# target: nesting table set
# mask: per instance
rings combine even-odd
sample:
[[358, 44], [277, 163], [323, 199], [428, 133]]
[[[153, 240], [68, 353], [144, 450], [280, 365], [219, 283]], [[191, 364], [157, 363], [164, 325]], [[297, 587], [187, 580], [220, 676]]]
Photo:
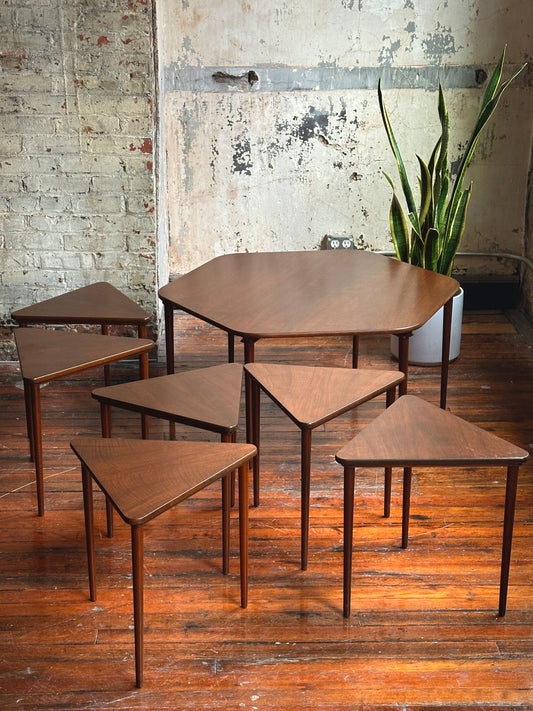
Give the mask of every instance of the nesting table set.
[[[102, 282], [23, 308], [11, 314], [22, 328], [15, 330], [15, 337], [23, 380], [26, 409], [27, 429], [30, 447], [30, 457], [35, 463], [38, 509], [39, 516], [44, 514], [44, 499], [40, 387], [48, 382], [74, 374], [96, 366], [104, 366], [106, 383], [110, 382], [109, 367], [110, 363], [136, 356], [140, 356], [140, 378], [148, 378], [148, 352], [156, 344], [146, 337], [149, 314], [110, 284]], [[26, 328], [29, 324], [88, 324], [101, 326], [102, 335], [90, 333], [85, 334], [46, 329]], [[133, 326], [137, 328], [139, 339], [132, 339], [108, 335], [110, 325]]]
[[[236, 443], [242, 388], [242, 366], [234, 363], [158, 378], [149, 378], [148, 352], [156, 344], [145, 337], [150, 315], [108, 283], [99, 282], [12, 313], [22, 327], [14, 331], [24, 387], [30, 458], [35, 464], [38, 514], [44, 516], [44, 489], [40, 389], [43, 384], [98, 366], [104, 366], [106, 387], [94, 390], [93, 395], [100, 403], [102, 438], [75, 437], [70, 446], [81, 462], [90, 599], [96, 599], [92, 480], [96, 482], [106, 497], [107, 533], [113, 536], [113, 509], [131, 527], [133, 586], [136, 685], [141, 688], [143, 681], [143, 537], [145, 524], [217, 480], [222, 480], [222, 573], [229, 573], [230, 512], [234, 472], [239, 473], [239, 530], [241, 606], [246, 608], [248, 596], [248, 468], [257, 450], [254, 445]], [[149, 441], [148, 416], [154, 416], [220, 433], [221, 443], [160, 441]], [[139, 412], [142, 419], [142, 440], [111, 439], [111, 410], [112, 406]], [[109, 363], [134, 356], [140, 357], [140, 379], [129, 383], [110, 385]], [[83, 333], [27, 327], [31, 324], [99, 324], [103, 334]], [[137, 326], [139, 338], [108, 335], [111, 326]]]
[[[135, 632], [136, 686], [143, 684], [143, 525], [216, 480], [222, 481], [222, 571], [229, 572], [229, 510], [233, 502], [233, 477], [239, 472], [239, 496], [241, 606], [246, 607], [248, 595], [248, 468], [253, 466], [254, 506], [260, 503], [260, 391], [266, 394], [301, 430], [301, 566], [305, 571], [308, 561], [311, 434], [316, 427], [381, 394], [387, 395], [384, 411], [336, 453], [336, 461], [344, 468], [344, 617], [350, 616], [355, 473], [358, 467], [376, 467], [384, 469], [384, 516], [390, 514], [391, 468], [403, 467], [402, 547], [407, 548], [412, 467], [505, 467], [507, 471], [498, 615], [505, 615], [519, 465], [527, 460], [529, 453], [447, 412], [446, 408], [452, 299], [458, 287], [456, 280], [365, 251], [341, 252], [327, 251], [226, 255], [213, 260], [158, 290], [165, 309], [167, 376], [148, 378], [148, 352], [155, 344], [145, 336], [150, 315], [107, 283], [95, 284], [12, 313], [19, 324], [100, 324], [103, 335], [73, 333], [39, 328], [19, 328], [15, 333], [24, 386], [30, 455], [35, 464], [39, 515], [44, 515], [44, 499], [40, 385], [95, 366], [106, 366], [105, 386], [91, 393], [101, 406], [102, 437], [76, 437], [70, 445], [81, 462], [91, 601], [96, 598], [92, 481], [96, 482], [106, 496], [108, 535], [113, 534], [112, 513], [114, 508], [131, 528]], [[254, 343], [263, 338], [333, 336], [350, 335], [353, 345], [352, 368], [341, 368], [255, 363]], [[174, 374], [174, 310], [181, 309], [228, 332], [228, 364]], [[444, 306], [440, 408], [407, 393], [409, 337], [439, 309]], [[399, 337], [399, 370], [357, 369], [360, 337], [373, 334], [393, 334]], [[142, 419], [142, 440], [111, 439], [111, 407], [139, 412]], [[108, 364], [132, 356], [141, 357], [140, 380], [110, 386]], [[221, 434], [221, 443], [173, 441], [176, 421]], [[169, 441], [149, 441], [148, 416], [166, 419], [170, 424]], [[246, 444], [236, 443], [243, 374], [246, 400]], [[108, 335], [109, 325], [127, 325], [137, 327], [139, 338]], [[244, 367], [235, 362], [235, 336], [244, 342]]]

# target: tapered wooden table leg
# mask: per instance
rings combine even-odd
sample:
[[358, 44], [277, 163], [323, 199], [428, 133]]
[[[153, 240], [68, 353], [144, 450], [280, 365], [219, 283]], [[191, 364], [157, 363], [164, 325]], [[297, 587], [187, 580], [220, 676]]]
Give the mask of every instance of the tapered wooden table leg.
[[351, 589], [353, 545], [353, 524], [354, 502], [354, 491], [355, 469], [352, 467], [344, 467], [344, 514], [343, 571], [344, 582], [343, 589], [343, 616], [346, 618], [350, 617], [351, 611]]
[[408, 541], [409, 524], [410, 504], [411, 486], [412, 478], [412, 467], [404, 467], [403, 478], [403, 493], [402, 516], [402, 548], [405, 549], [408, 547]]
[[167, 374], [173, 374], [175, 370], [174, 359], [174, 308], [172, 304], [166, 301], [165, 300], [164, 305], [165, 335], [166, 356]]
[[[384, 518], [390, 518], [390, 511], [392, 487], [392, 467], [385, 467], [384, 472]], [[386, 408], [390, 407], [396, 399], [396, 386], [387, 390], [386, 397]]]
[[82, 479], [86, 543], [88, 570], [90, 597], [90, 601], [96, 601], [96, 586], [95, 563], [94, 538], [94, 523], [92, 478], [86, 467], [82, 463]]
[[222, 478], [221, 482], [222, 490], [222, 571], [225, 576], [229, 573], [229, 561], [230, 539], [230, 509], [231, 495], [232, 475], [228, 474]]
[[308, 429], [301, 430], [301, 569], [306, 571], [308, 564], [309, 527], [310, 509], [310, 480], [311, 460], [312, 430]]
[[507, 472], [505, 506], [501, 566], [499, 604], [499, 616], [503, 617], [506, 611], [506, 607], [510, 564], [514, 521], [518, 474], [519, 466], [508, 466]]
[[385, 467], [384, 470], [384, 518], [389, 518], [390, 516], [391, 495], [392, 491], [392, 467]]
[[[107, 387], [111, 384], [111, 371], [109, 365], [104, 365], [104, 382]], [[102, 335], [109, 335], [109, 324], [101, 324], [101, 331]]]
[[399, 362], [399, 370], [404, 373], [404, 380], [399, 385], [399, 392], [401, 396], [407, 394], [409, 362], [409, 340], [411, 333], [399, 335], [399, 352], [398, 356]]
[[248, 480], [249, 464], [246, 463], [239, 467], [239, 529], [240, 551], [240, 570], [241, 592], [241, 607], [246, 609], [248, 602], [248, 507], [248, 491], [249, 487]]
[[30, 413], [27, 421], [31, 424], [30, 450], [33, 452], [33, 460], [35, 464], [35, 470], [37, 494], [38, 512], [39, 517], [44, 515], [44, 490], [42, 440], [41, 409], [40, 384], [30, 381], [24, 380], [24, 386], [26, 406], [29, 407]]
[[247, 397], [247, 441], [253, 443], [257, 449], [257, 454], [253, 463], [253, 503], [254, 507], [259, 506], [260, 500], [260, 398], [260, 388], [258, 383], [245, 370], [245, 385]]
[[453, 304], [453, 298], [445, 303], [443, 310], [443, 336], [442, 341], [441, 374], [440, 405], [442, 409], [446, 409], [449, 366], [450, 345], [451, 337], [451, 327]]
[[143, 546], [143, 525], [131, 526], [132, 556], [133, 580], [134, 633], [135, 643], [135, 665], [136, 687], [141, 689], [143, 682], [143, 673], [144, 651], [143, 644], [144, 638], [143, 601], [144, 585], [143, 562], [144, 555]]
[[[139, 356], [139, 378], [142, 380], [149, 378], [149, 359], [147, 351]], [[143, 413], [141, 416], [142, 439], [149, 439], [149, 416]], [[147, 332], [146, 325], [143, 324], [138, 327], [139, 338], [146, 338]]]
[[[101, 425], [102, 437], [106, 438], [110, 438], [112, 433], [111, 426], [111, 409], [108, 404], [101, 402], [100, 404], [101, 418]], [[114, 534], [113, 513], [113, 507], [109, 497], [106, 496], [106, 511], [107, 533], [108, 538], [112, 538]]]
[[359, 347], [360, 343], [360, 339], [358, 335], [354, 335], [352, 338], [352, 368], [358, 368]]
[[30, 463], [35, 461], [34, 449], [33, 414], [33, 407], [31, 397], [30, 387], [24, 381], [25, 410], [26, 416], [27, 435], [29, 441], [30, 459]]

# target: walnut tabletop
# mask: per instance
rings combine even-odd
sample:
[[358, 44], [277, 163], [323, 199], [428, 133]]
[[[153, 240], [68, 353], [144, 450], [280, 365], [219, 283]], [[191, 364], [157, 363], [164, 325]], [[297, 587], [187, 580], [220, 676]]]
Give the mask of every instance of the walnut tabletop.
[[250, 373], [260, 386], [294, 423], [303, 429], [313, 429], [400, 384], [404, 377], [400, 372], [372, 369], [355, 369], [290, 365], [266, 363], [254, 363], [245, 365], [246, 371]]
[[248, 597], [248, 475], [249, 463], [255, 452], [255, 447], [247, 444], [199, 442], [173, 442], [165, 441], [76, 438], [71, 443], [71, 447], [81, 461], [90, 597], [92, 601], [96, 601], [96, 589], [92, 484], [91, 477], [95, 480], [127, 524], [131, 527], [136, 686], [140, 688], [143, 684], [144, 644], [144, 524], [219, 479], [225, 482], [222, 506], [224, 527], [229, 529], [229, 486], [231, 474], [237, 468], [239, 472], [239, 529], [241, 606], [246, 609]]
[[44, 496], [40, 389], [42, 384], [63, 377], [97, 366], [105, 366], [110, 363], [127, 358], [138, 356], [141, 362], [141, 378], [148, 378], [148, 351], [156, 345], [152, 340], [135, 338], [94, 334], [85, 334], [38, 328], [16, 328], [15, 335], [24, 387], [27, 430], [30, 446], [30, 457], [35, 463], [38, 509], [39, 516], [44, 515]]
[[131, 526], [142, 525], [249, 461], [255, 453], [255, 446], [243, 443], [202, 442], [149, 440], [135, 440], [76, 437], [71, 442], [72, 449], [88, 469], [101, 490], [108, 496], [124, 521]]
[[218, 257], [171, 282], [159, 290], [160, 298], [229, 332], [247, 339], [298, 336], [314, 336], [391, 333], [398, 334], [410, 332], [424, 324], [460, 287], [454, 279], [371, 252], [360, 250], [228, 254]]
[[30, 323], [46, 323], [50, 324], [67, 323], [90, 324], [117, 324], [144, 325], [149, 322], [150, 316], [146, 311], [112, 285], [106, 282], [98, 282], [29, 306], [13, 312], [11, 316], [22, 325]]
[[34, 328], [20, 328], [15, 330], [15, 337], [23, 379], [35, 383], [41, 383], [76, 373], [92, 367], [101, 366], [119, 360], [144, 354], [156, 345], [152, 340], [95, 334], [84, 334]]
[[336, 460], [342, 465], [375, 467], [388, 466], [444, 466], [505, 465], [522, 464], [529, 456], [527, 451], [496, 436], [416, 396], [404, 395], [368, 425], [336, 454]]
[[[407, 375], [408, 365], [408, 339], [412, 332], [424, 324], [441, 307], [445, 305], [443, 353], [448, 348], [442, 369], [441, 391], [444, 407], [449, 357], [449, 336], [453, 297], [459, 287], [457, 280], [378, 254], [362, 250], [318, 251], [228, 254], [218, 257], [162, 287], [158, 293], [165, 307], [167, 370], [174, 373], [173, 309], [181, 309], [226, 331], [230, 338], [241, 336], [244, 342], [246, 364], [254, 361], [254, 342], [262, 338], [348, 335], [395, 334], [399, 336], [399, 369]], [[404, 393], [408, 384], [406, 379], [400, 387]], [[234, 355], [230, 343], [230, 361]]]
[[403, 467], [402, 548], [407, 548], [408, 539], [412, 467], [490, 467], [503, 466], [507, 468], [500, 578], [499, 616], [505, 616], [519, 466], [530, 457], [527, 451], [444, 410], [415, 396], [403, 395], [336, 453], [336, 459], [344, 468], [344, 616], [349, 618], [351, 606], [351, 591], [355, 470], [361, 467]]
[[221, 365], [208, 367], [174, 374], [98, 388], [92, 392], [93, 397], [102, 404], [121, 408], [223, 434], [228, 434], [236, 431], [239, 423], [243, 369], [241, 365], [236, 363], [228, 363]]

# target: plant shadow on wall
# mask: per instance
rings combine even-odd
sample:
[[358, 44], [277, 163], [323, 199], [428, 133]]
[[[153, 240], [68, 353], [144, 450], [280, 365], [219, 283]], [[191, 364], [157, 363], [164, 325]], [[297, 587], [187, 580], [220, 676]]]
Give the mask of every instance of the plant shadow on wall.
[[[472, 160], [482, 131], [495, 111], [503, 93], [528, 64], [523, 64], [509, 79], [501, 83], [505, 54], [505, 47], [489, 80], [478, 115], [464, 153], [459, 159], [457, 172], [452, 181], [448, 152], [450, 122], [442, 87], [439, 83], [438, 105], [441, 133], [427, 163], [417, 154], [420, 173], [418, 177], [419, 199], [418, 205], [406, 172], [405, 165], [385, 107], [380, 80], [378, 84], [378, 98], [383, 123], [396, 161], [406, 209], [402, 206], [393, 181], [389, 175], [384, 174], [393, 191], [389, 217], [391, 235], [397, 259], [451, 277], [455, 259], [465, 228], [472, 185], [464, 186], [465, 174]], [[414, 364], [431, 365], [440, 363], [442, 347], [442, 309], [422, 327], [416, 330], [411, 340], [409, 361]], [[451, 344], [449, 358], [453, 361], [460, 353], [463, 295], [462, 288], [454, 299]], [[394, 336], [391, 341], [391, 352], [398, 357], [398, 340]]]

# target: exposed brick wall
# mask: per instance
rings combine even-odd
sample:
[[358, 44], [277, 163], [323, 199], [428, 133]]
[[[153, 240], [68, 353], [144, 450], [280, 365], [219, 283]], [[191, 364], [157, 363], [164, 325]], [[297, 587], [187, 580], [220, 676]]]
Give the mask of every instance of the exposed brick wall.
[[11, 332], [11, 311], [96, 281], [107, 280], [151, 312], [155, 312], [156, 230], [153, 154], [153, 52], [151, 0], [4, 0], [0, 7], [0, 80], [3, 100], [0, 105], [0, 360], [16, 358]]

